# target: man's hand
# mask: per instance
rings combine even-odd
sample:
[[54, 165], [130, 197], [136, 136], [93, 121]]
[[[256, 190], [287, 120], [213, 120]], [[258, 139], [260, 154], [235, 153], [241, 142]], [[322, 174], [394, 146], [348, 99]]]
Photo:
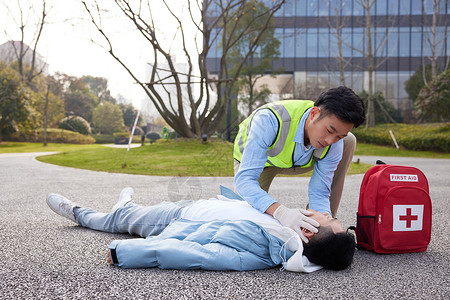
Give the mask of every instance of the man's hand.
[[279, 221], [282, 225], [290, 228], [294, 230], [306, 244], [309, 242], [308, 238], [304, 236], [302, 232], [302, 227], [314, 233], [318, 232], [319, 223], [311, 218], [307, 217], [313, 214], [313, 212], [302, 209], [292, 209], [281, 205], [274, 211], [273, 217]]

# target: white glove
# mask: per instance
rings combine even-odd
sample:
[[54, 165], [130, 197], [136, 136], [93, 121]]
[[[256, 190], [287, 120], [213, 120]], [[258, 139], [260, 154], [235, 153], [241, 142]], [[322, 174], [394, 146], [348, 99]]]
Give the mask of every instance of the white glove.
[[319, 223], [311, 218], [307, 217], [313, 214], [313, 212], [307, 210], [301, 209], [292, 209], [281, 205], [274, 211], [273, 217], [279, 221], [282, 225], [290, 228], [294, 230], [306, 244], [309, 242], [308, 238], [304, 236], [302, 232], [302, 227], [314, 233], [318, 232]]

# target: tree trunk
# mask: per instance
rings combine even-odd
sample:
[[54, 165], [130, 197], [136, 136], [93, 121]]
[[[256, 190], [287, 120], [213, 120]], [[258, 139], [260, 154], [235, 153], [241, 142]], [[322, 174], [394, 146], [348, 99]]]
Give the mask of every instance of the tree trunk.
[[373, 58], [372, 41], [371, 30], [372, 28], [370, 11], [371, 5], [370, 0], [366, 0], [366, 23], [367, 45], [367, 52], [368, 74], [368, 102], [366, 124], [366, 128], [373, 127], [375, 126], [375, 115], [373, 93], [374, 95], [373, 86], [374, 65]]
[[49, 97], [50, 87], [48, 84], [47, 89], [47, 91], [45, 99], [44, 115], [43, 128], [44, 126], [43, 139], [43, 146], [47, 146], [47, 131], [48, 107]]

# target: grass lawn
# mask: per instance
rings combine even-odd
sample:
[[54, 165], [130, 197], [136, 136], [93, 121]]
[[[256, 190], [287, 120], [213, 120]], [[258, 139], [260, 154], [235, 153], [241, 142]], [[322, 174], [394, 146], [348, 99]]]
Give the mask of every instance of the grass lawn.
[[94, 149], [103, 148], [103, 146], [98, 144], [69, 144], [49, 143], [44, 148], [43, 143], [36, 143], [14, 142], [0, 142], [0, 153], [15, 153], [38, 152], [65, 152], [78, 150], [89, 149]]
[[[37, 157], [39, 161], [65, 166], [93, 170], [120, 173], [169, 176], [234, 176], [232, 155], [233, 145], [227, 141], [217, 140], [203, 144], [198, 140], [177, 139], [179, 140], [159, 141], [151, 145], [147, 144], [143, 147], [133, 148], [126, 155], [126, 148], [111, 148], [96, 144], [86, 145], [51, 144], [44, 148], [41, 143], [0, 143], [0, 153], [25, 152], [36, 152], [59, 151], [59, 154]], [[398, 150], [394, 148], [364, 144], [358, 144], [355, 155], [396, 156], [446, 158], [450, 158], [450, 154], [416, 151]], [[354, 174], [365, 173], [372, 165], [362, 163], [358, 164], [352, 163], [348, 174]], [[304, 174], [303, 176], [310, 176], [310, 174]], [[123, 163], [126, 157], [125, 166]]]
[[358, 143], [356, 148], [355, 155], [380, 156], [387, 156], [408, 157], [412, 157], [435, 158], [439, 158], [450, 159], [450, 153], [442, 153], [427, 151], [419, 151], [405, 150], [401, 148], [399, 150], [394, 147], [376, 145], [370, 144]]

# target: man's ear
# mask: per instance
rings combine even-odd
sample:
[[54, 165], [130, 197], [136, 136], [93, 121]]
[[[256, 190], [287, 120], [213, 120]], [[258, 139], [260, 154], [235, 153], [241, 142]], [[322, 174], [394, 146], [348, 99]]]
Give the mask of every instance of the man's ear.
[[319, 117], [320, 113], [320, 108], [316, 106], [312, 106], [310, 114], [311, 120], [317, 119]]
[[303, 235], [309, 239], [311, 239], [314, 235], [314, 233], [305, 228], [302, 228], [302, 231]]

